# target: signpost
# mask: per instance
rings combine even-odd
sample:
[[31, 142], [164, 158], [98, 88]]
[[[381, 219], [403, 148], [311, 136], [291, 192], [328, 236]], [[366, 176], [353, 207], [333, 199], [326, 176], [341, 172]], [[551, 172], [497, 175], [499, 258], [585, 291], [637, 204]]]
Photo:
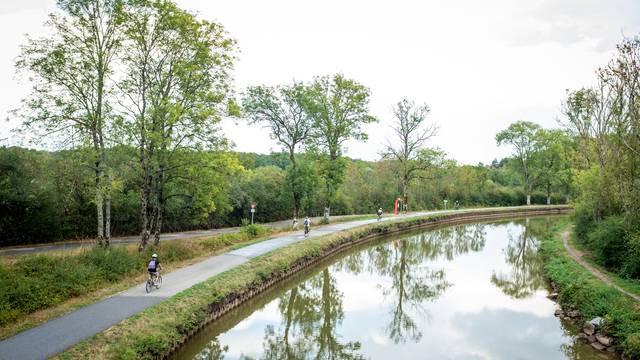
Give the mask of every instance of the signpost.
[[256, 209], [256, 203], [251, 203], [251, 224], [254, 224], [254, 216]]

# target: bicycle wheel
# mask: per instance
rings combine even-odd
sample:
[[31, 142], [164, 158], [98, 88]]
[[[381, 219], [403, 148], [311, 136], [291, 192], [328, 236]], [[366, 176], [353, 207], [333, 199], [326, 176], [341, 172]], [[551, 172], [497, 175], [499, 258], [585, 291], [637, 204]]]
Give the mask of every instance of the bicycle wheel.
[[151, 279], [147, 280], [145, 288], [147, 293], [151, 293], [150, 292], [152, 289], [153, 284], [152, 283]]
[[162, 277], [159, 273], [156, 277], [155, 285], [156, 289], [159, 289], [161, 287], [162, 283]]

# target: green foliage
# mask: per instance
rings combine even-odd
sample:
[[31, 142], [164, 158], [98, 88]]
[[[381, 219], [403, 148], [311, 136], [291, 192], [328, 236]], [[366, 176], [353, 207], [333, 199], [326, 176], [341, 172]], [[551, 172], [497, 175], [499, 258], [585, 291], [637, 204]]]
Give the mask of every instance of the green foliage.
[[566, 254], [559, 232], [559, 227], [548, 237], [543, 239], [541, 243], [541, 251], [545, 259], [545, 271], [550, 280], [559, 286], [559, 301], [574, 308], [578, 309], [584, 318], [589, 319], [601, 315], [605, 320], [605, 327], [621, 343], [624, 353], [631, 358], [636, 358], [639, 352], [637, 335], [640, 331], [640, 314], [632, 300], [615, 289], [604, 284]]
[[257, 225], [249, 225], [238, 233], [227, 234], [200, 240], [189, 240], [161, 243], [158, 247], [149, 246], [142, 252], [122, 247], [105, 248], [96, 246], [75, 255], [58, 256], [54, 255], [44, 255], [26, 256], [7, 263], [0, 262], [0, 299], [0, 327], [35, 311], [55, 306], [71, 298], [85, 294], [121, 280], [128, 276], [145, 273], [147, 264], [153, 253], [157, 253], [163, 264], [175, 263], [217, 251], [221, 248], [251, 240], [269, 233], [270, 229]]
[[246, 223], [248, 224], [243, 224], [241, 231], [242, 234], [246, 235], [249, 239], [253, 239], [266, 234], [270, 232], [271, 231], [267, 228], [258, 224], [252, 224]]
[[595, 227], [589, 234], [587, 238], [587, 244], [593, 250], [598, 262], [609, 268], [615, 269], [619, 269], [625, 259], [627, 251], [626, 236], [626, 228], [624, 218], [617, 216], [611, 216], [598, 223]]
[[636, 231], [637, 232], [631, 232], [626, 235], [627, 247], [626, 255], [623, 261], [622, 266], [620, 272], [622, 276], [634, 279], [640, 279], [640, 232]]

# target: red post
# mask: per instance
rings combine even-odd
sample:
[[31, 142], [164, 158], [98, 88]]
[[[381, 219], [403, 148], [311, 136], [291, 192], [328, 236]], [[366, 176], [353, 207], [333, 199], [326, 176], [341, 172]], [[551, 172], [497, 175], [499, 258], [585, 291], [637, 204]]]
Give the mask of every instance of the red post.
[[400, 200], [401, 200], [400, 198], [396, 198], [394, 206], [394, 215], [397, 215], [398, 213], [398, 205]]

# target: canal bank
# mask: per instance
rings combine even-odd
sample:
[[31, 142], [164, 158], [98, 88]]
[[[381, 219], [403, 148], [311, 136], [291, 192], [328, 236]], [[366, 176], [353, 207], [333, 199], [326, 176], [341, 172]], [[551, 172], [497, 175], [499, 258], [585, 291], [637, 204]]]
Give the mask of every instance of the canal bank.
[[[572, 225], [568, 221], [561, 224], [546, 238], [541, 242], [541, 250], [545, 263], [545, 273], [549, 280], [554, 291], [551, 295], [563, 309], [557, 312], [557, 316], [572, 322], [584, 333], [581, 337], [585, 343], [589, 343], [594, 347], [601, 350], [615, 351], [622, 354], [624, 359], [640, 359], [640, 304], [624, 293], [606, 283], [591, 272], [571, 257], [563, 243], [563, 236], [572, 231]], [[609, 342], [609, 337], [613, 338], [613, 343]]]
[[353, 246], [387, 234], [421, 228], [435, 227], [440, 225], [526, 215], [555, 214], [567, 211], [568, 207], [521, 207], [515, 208], [470, 210], [371, 224], [321, 237], [308, 239], [263, 255], [184, 291], [120, 323], [61, 354], [61, 358], [91, 357], [96, 358], [160, 358], [168, 356], [184, 342], [206, 324], [216, 319], [258, 294], [301, 270], [312, 266], [326, 257]]

